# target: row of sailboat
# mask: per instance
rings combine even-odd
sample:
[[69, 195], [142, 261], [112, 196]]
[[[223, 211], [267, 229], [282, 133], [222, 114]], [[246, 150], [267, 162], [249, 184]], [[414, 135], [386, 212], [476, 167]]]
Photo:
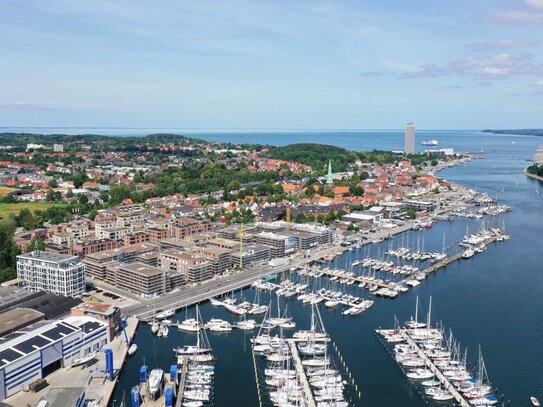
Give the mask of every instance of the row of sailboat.
[[329, 353], [328, 346], [329, 338], [325, 330], [316, 304], [312, 304], [311, 326], [309, 330], [301, 330], [294, 333], [292, 338], [288, 339], [284, 338], [282, 328], [279, 335], [272, 336], [269, 329], [262, 326], [257, 336], [251, 340], [254, 353], [265, 359], [264, 382], [271, 402], [274, 406], [283, 407], [304, 407], [309, 405], [309, 398], [313, 399], [318, 407], [348, 407], [349, 403], [345, 399], [344, 391], [346, 383], [334, 363]]
[[460, 344], [453, 336], [452, 332], [446, 335], [443, 328], [431, 328], [431, 297], [426, 322], [418, 322], [418, 296], [415, 311], [415, 318], [408, 321], [401, 327], [397, 320], [395, 329], [380, 329], [376, 331], [385, 341], [393, 346], [393, 354], [395, 359], [400, 365], [409, 380], [422, 389], [423, 394], [435, 401], [447, 401], [455, 399], [460, 402], [464, 402], [472, 406], [491, 406], [497, 404], [498, 400], [494, 394], [494, 390], [489, 383], [484, 362], [480, 348], [478, 353], [477, 368], [473, 371], [469, 369], [467, 361], [467, 350], [462, 352]]

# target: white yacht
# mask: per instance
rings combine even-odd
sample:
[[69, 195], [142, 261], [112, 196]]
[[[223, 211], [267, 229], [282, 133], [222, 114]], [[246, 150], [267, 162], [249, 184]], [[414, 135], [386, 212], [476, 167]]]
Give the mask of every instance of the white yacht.
[[161, 369], [153, 369], [150, 374], [148, 380], [148, 387], [152, 397], [154, 400], [161, 393], [164, 376], [164, 371]]
[[157, 314], [156, 317], [158, 319], [166, 319], [170, 317], [175, 315], [175, 310], [171, 309], [167, 309]]
[[136, 345], [135, 343], [131, 345], [128, 349], [128, 355], [131, 356], [136, 353], [136, 352], [138, 348], [137, 343]]
[[196, 319], [192, 318], [189, 318], [177, 324], [178, 329], [185, 332], [198, 332], [201, 328], [201, 326]]
[[233, 329], [230, 323], [221, 319], [218, 319], [214, 318], [210, 320], [209, 320], [207, 324], [205, 325], [206, 329], [208, 329], [213, 332], [229, 332]]
[[472, 248], [468, 248], [462, 253], [461, 257], [464, 259], [468, 259], [472, 257], [475, 253], [475, 252]]

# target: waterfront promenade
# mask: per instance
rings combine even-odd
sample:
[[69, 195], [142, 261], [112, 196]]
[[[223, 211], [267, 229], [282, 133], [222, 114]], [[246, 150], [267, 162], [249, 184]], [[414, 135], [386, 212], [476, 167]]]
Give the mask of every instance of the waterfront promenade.
[[338, 251], [338, 247], [327, 247], [316, 251], [308, 255], [300, 254], [293, 258], [290, 263], [276, 267], [266, 265], [245, 269], [228, 275], [203, 282], [201, 284], [165, 294], [154, 300], [148, 300], [140, 304], [125, 308], [122, 312], [127, 316], [135, 316], [141, 319], [149, 319], [162, 310], [169, 309], [178, 309], [205, 301], [212, 297], [218, 296], [249, 286], [255, 281], [269, 274], [278, 273], [282, 273], [289, 270], [294, 267], [298, 267], [327, 256]]

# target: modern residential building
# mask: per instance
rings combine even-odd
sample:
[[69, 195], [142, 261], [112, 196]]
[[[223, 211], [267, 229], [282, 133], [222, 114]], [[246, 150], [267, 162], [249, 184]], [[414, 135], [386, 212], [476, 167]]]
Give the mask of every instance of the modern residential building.
[[64, 152], [64, 148], [63, 144], [54, 144], [53, 147], [53, 151], [56, 152], [62, 152], [60, 153]]
[[87, 276], [113, 283], [112, 279], [107, 274], [107, 266], [114, 262], [132, 263], [136, 261], [138, 256], [144, 253], [155, 251], [158, 249], [158, 246], [148, 243], [142, 243], [133, 245], [121, 247], [97, 253], [91, 254], [85, 257], [84, 261]]
[[75, 297], [79, 296], [85, 292], [85, 267], [78, 256], [74, 256], [38, 251], [35, 251], [17, 256], [17, 275], [23, 282], [30, 291], [44, 291], [59, 295]]
[[115, 285], [119, 288], [124, 289], [142, 296], [146, 298], [152, 298], [167, 291], [166, 282], [166, 274], [165, 270], [138, 262], [127, 264], [119, 264], [115, 267]]
[[174, 238], [181, 239], [194, 234], [207, 232], [212, 230], [212, 223], [208, 221], [204, 220], [200, 220], [189, 217], [182, 217], [175, 219], [174, 224], [172, 228], [172, 234]]
[[415, 124], [412, 122], [406, 124], [405, 129], [404, 148], [404, 152], [407, 154], [411, 154], [415, 152]]

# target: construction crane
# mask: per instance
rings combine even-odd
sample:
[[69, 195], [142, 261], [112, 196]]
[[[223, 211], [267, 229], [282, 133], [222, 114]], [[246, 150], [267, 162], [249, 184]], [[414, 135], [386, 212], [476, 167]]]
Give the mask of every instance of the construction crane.
[[245, 228], [243, 223], [241, 223], [240, 226], [239, 234], [240, 242], [240, 251], [239, 270], [243, 269], [243, 245], [245, 234], [247, 230], [251, 230], [256, 228], [256, 226], [252, 226], [248, 228]]
[[287, 204], [286, 211], [286, 218], [285, 216], [286, 222], [286, 230], [287, 232], [290, 231], [291, 223], [291, 208], [290, 204]]

